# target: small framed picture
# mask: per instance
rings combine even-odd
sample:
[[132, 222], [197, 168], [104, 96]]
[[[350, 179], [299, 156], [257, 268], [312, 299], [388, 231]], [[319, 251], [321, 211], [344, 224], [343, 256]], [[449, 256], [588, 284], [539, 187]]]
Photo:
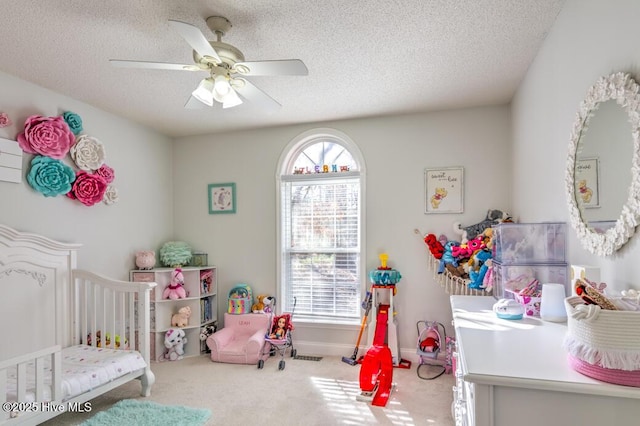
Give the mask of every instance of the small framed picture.
[[463, 167], [451, 167], [447, 168], [431, 168], [425, 169], [425, 214], [442, 213], [463, 213], [463, 207], [464, 171]]
[[236, 188], [235, 183], [222, 183], [218, 184], [208, 184], [209, 214], [223, 214], [236, 213]]
[[577, 200], [583, 204], [584, 208], [596, 208], [600, 207], [599, 200], [599, 161], [597, 157], [593, 157], [591, 158], [584, 158], [576, 160], [575, 172], [576, 196]]

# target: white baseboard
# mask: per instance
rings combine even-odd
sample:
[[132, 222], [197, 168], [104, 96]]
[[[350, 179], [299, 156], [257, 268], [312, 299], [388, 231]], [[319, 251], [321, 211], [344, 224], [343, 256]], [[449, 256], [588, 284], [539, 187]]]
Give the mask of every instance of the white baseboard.
[[[329, 356], [352, 357], [355, 348], [356, 347], [342, 344], [328, 344], [305, 341], [297, 341], [293, 340], [293, 346], [296, 350], [298, 355], [323, 356]], [[405, 360], [409, 361], [414, 364], [419, 362], [419, 357], [416, 351], [416, 348], [400, 348], [400, 357]], [[359, 346], [357, 356], [358, 357], [365, 355], [368, 347]]]

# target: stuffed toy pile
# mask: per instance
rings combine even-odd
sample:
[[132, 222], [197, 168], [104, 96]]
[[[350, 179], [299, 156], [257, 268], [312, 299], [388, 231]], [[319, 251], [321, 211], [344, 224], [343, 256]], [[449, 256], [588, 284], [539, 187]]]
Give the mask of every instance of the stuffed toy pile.
[[512, 222], [510, 215], [500, 210], [489, 209], [485, 218], [479, 223], [464, 227], [458, 221], [454, 225], [454, 232], [461, 237], [459, 241], [449, 240], [443, 235], [437, 238], [435, 234], [428, 234], [424, 237], [424, 241], [434, 258], [439, 260], [437, 273], [442, 275], [446, 272], [455, 277], [469, 280], [468, 287], [474, 289], [482, 289], [486, 291], [492, 291], [494, 276], [492, 272], [493, 267], [492, 256], [493, 232], [492, 226], [504, 222]]

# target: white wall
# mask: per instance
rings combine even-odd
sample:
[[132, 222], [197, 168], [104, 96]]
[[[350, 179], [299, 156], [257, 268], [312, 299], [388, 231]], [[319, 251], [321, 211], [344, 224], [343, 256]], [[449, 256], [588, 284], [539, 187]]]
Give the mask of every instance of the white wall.
[[[174, 146], [175, 233], [194, 247], [209, 252], [209, 261], [219, 267], [220, 298], [224, 301], [231, 286], [238, 282], [250, 283], [256, 293], [276, 294], [276, 201], [275, 184], [276, 166], [283, 149], [297, 135], [312, 128], [331, 127], [346, 133], [362, 151], [367, 166], [366, 187], [366, 264], [371, 269], [379, 265], [378, 254], [385, 251], [390, 254], [390, 265], [400, 271], [403, 277], [396, 298], [398, 326], [401, 347], [416, 350], [416, 322], [423, 319], [440, 321], [448, 325], [451, 320], [448, 296], [432, 279], [427, 267], [428, 250], [414, 229], [418, 228], [421, 232], [446, 233], [453, 239], [452, 225], [455, 220], [469, 225], [481, 221], [489, 208], [511, 209], [510, 118], [507, 106], [424, 114], [318, 123], [179, 139]], [[465, 166], [465, 214], [424, 215], [424, 168]], [[349, 356], [357, 336], [357, 327], [311, 328], [297, 323], [296, 341], [315, 342], [319, 353], [329, 353], [331, 344]], [[230, 215], [208, 215], [207, 183], [236, 182], [238, 213]]]
[[6, 74], [0, 73], [1, 111], [8, 113], [14, 123], [11, 127], [0, 128], [0, 137], [14, 140], [23, 129], [25, 120], [30, 115], [55, 116], [70, 110], [81, 116], [86, 134], [97, 138], [104, 144], [108, 164], [115, 170], [116, 176], [114, 183], [119, 192], [120, 201], [110, 206], [102, 204], [88, 207], [62, 196], [46, 198], [32, 189], [26, 181], [32, 155], [23, 154], [23, 184], [0, 182], [0, 197], [2, 204], [0, 211], [0, 223], [22, 231], [38, 233], [57, 240], [84, 244], [78, 255], [78, 266], [124, 280], [128, 280], [128, 270], [134, 267], [134, 252], [143, 249], [157, 249], [164, 242], [173, 238], [173, 211], [171, 155], [171, 140], [132, 122], [55, 93]]
[[[616, 72], [630, 72], [636, 79], [640, 78], [640, 50], [638, 46], [640, 31], [637, 20], [640, 15], [640, 3], [635, 0], [612, 0], [607, 2], [596, 0], [568, 0], [519, 89], [512, 106], [513, 128], [513, 207], [523, 221], [568, 220], [567, 202], [564, 190], [564, 167], [567, 156], [570, 131], [579, 105], [589, 87], [601, 76]], [[614, 257], [598, 258], [583, 250], [570, 227], [569, 259], [571, 263], [594, 265], [601, 267], [601, 279], [615, 289], [640, 288], [637, 278], [640, 273], [640, 265], [637, 261], [640, 254], [640, 243], [636, 237]], [[623, 167], [631, 167], [630, 162]]]

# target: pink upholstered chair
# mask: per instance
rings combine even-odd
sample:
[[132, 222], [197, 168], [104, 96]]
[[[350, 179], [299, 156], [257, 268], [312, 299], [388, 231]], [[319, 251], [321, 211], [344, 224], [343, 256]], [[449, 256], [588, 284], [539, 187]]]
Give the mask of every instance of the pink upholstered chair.
[[224, 327], [220, 330], [208, 337], [206, 342], [211, 352], [211, 361], [220, 362], [242, 364], [257, 364], [259, 359], [266, 359], [268, 353], [263, 355], [263, 350], [265, 343], [265, 336], [271, 324], [271, 314], [234, 314], [224, 313]]

